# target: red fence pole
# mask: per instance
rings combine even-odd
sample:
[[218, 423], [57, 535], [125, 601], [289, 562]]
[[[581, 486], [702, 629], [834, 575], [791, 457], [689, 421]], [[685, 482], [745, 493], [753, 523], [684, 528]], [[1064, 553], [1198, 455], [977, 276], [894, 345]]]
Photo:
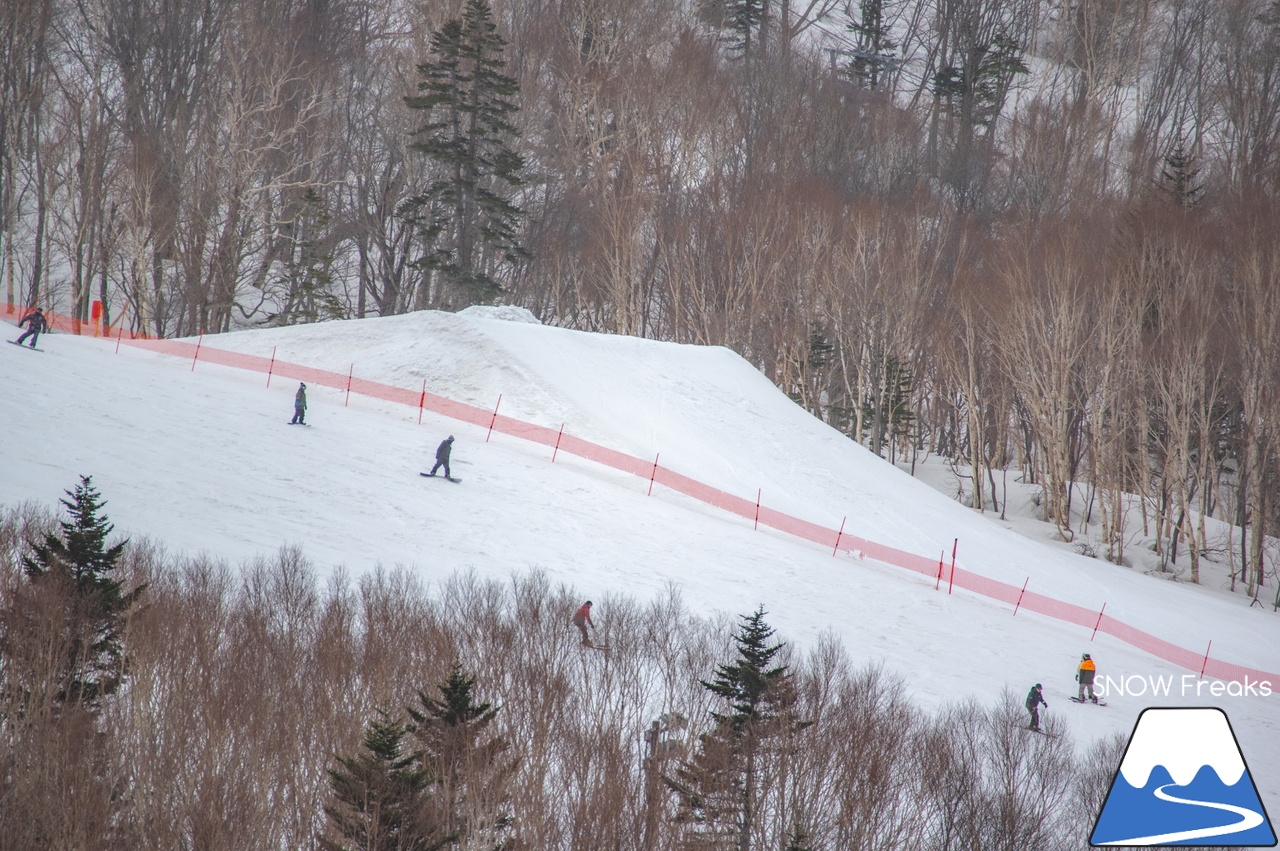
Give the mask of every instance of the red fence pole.
[[1202, 679], [1207, 668], [1207, 664], [1209, 657], [1209, 653], [1211, 649], [1212, 645], [1212, 640], [1210, 640], [1207, 648], [1204, 660], [1200, 674], [1200, 678]]
[[197, 348], [194, 356], [193, 357], [193, 361], [191, 371], [194, 371], [195, 366], [202, 343], [203, 334], [204, 332], [202, 331], [198, 340]]
[[1029, 582], [1029, 578], [1028, 576], [1025, 582], [1024, 580], [1024, 585], [1018, 599], [1014, 609], [1013, 614], [1015, 617], [1020, 605], [1021, 601], [1025, 592], [1027, 585]]
[[349, 369], [349, 375], [344, 402], [344, 407], [348, 406], [350, 392], [353, 375], [354, 364], [352, 363]]
[[958, 547], [958, 538], [955, 538], [953, 544], [953, 551], [951, 561], [951, 567], [949, 579], [949, 586], [948, 593], [951, 594], [954, 582], [955, 567], [956, 555]]
[[1101, 621], [1104, 613], [1105, 613], [1106, 603], [1104, 602], [1098, 618], [1092, 633], [1090, 641], [1092, 642], [1096, 636]]
[[945, 551], [944, 549], [940, 554], [937, 578], [935, 585], [935, 590], [940, 590], [940, 582], [944, 567]]
[[423, 381], [423, 387], [420, 398], [418, 424], [421, 425], [423, 414], [425, 404], [426, 378]]
[[847, 516], [845, 516], [842, 521], [833, 550], [833, 558], [837, 553], [842, 536], [843, 530], [847, 521]]
[[658, 468], [658, 460], [660, 456], [660, 453], [655, 454], [655, 459], [652, 470], [651, 475], [650, 483], [647, 495], [651, 495], [655, 478], [656, 478], [656, 472]]
[[551, 461], [554, 463], [557, 455], [559, 446], [563, 435], [565, 425], [563, 422], [558, 434]]
[[757, 502], [755, 512], [755, 517], [753, 525], [753, 530], [758, 530], [758, 525], [760, 510], [762, 489], [758, 489]]
[[114, 353], [118, 354], [121, 340], [123, 332], [123, 317], [121, 320], [117, 339], [116, 352]]
[[273, 372], [274, 362], [276, 355], [277, 347], [273, 345], [273, 351], [270, 362], [266, 386], [269, 388]]
[[496, 424], [496, 418], [503, 394], [500, 394], [497, 401], [486, 438], [486, 443], [488, 442], [495, 424]]

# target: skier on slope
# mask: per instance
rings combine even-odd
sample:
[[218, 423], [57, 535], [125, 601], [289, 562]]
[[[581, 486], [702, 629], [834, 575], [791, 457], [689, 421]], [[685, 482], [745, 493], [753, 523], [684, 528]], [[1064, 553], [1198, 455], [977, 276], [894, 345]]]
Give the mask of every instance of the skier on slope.
[[451, 448], [455, 438], [451, 434], [439, 445], [436, 451], [436, 462], [428, 476], [434, 476], [439, 468], [443, 465], [445, 477], [451, 479], [450, 462]]
[[14, 342], [18, 345], [31, 336], [30, 348], [36, 348], [39, 335], [48, 328], [48, 323], [40, 307], [36, 308], [18, 323], [19, 327], [27, 326], [27, 330]]
[[589, 599], [582, 605], [572, 617], [571, 622], [581, 631], [582, 637], [582, 644], [587, 647], [592, 647], [593, 645], [588, 633], [588, 625], [594, 630], [594, 625], [591, 619], [590, 614], [592, 603]]
[[1038, 706], [1042, 705], [1047, 708], [1048, 704], [1044, 699], [1042, 693], [1042, 685], [1038, 682], [1030, 690], [1025, 702], [1026, 708], [1030, 711], [1031, 718], [1029, 729], [1040, 731]]
[[1098, 699], [1094, 691], [1093, 685], [1096, 673], [1096, 666], [1089, 653], [1082, 654], [1082, 659], [1076, 675], [1076, 679], [1079, 685], [1078, 690], [1078, 702], [1084, 702], [1086, 687], [1088, 691], [1089, 699], [1096, 704]]
[[300, 383], [299, 387], [295, 395], [295, 412], [290, 424], [301, 424], [305, 425], [304, 419], [307, 406], [306, 395], [305, 391], [306, 387], [305, 383]]

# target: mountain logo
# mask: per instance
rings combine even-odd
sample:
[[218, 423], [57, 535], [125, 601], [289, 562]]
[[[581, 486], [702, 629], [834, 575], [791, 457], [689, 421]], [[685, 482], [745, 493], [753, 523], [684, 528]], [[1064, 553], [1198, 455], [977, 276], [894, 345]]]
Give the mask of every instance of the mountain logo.
[[1224, 844], [1240, 847], [1274, 847], [1278, 842], [1225, 712], [1216, 708], [1150, 708], [1141, 712], [1090, 839], [1091, 846], [1166, 846], [1199, 847]]

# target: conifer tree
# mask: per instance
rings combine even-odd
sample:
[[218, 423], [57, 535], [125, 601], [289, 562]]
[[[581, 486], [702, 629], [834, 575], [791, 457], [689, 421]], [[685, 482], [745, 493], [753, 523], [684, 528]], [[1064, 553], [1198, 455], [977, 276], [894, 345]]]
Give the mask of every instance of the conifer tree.
[[22, 558], [24, 573], [33, 584], [58, 584], [66, 595], [64, 634], [66, 638], [57, 664], [52, 698], [56, 705], [76, 703], [91, 709], [98, 707], [103, 697], [116, 692], [125, 675], [124, 626], [131, 609], [145, 590], [145, 584], [125, 594], [122, 583], [113, 577], [127, 541], [108, 546], [106, 541], [114, 528], [101, 512], [105, 505], [90, 478], [82, 475], [80, 484], [66, 494], [71, 498], [61, 500], [70, 517], [60, 522], [62, 535], [46, 534], [42, 543], [31, 543], [31, 553]]
[[879, 88], [882, 76], [892, 65], [893, 59], [889, 52], [898, 48], [896, 43], [891, 37], [893, 31], [884, 18], [884, 0], [859, 0], [860, 17], [847, 23], [847, 29], [856, 36], [859, 48], [850, 63], [850, 75], [865, 81], [868, 87], [874, 90]]
[[507, 810], [509, 785], [516, 768], [515, 760], [508, 755], [510, 743], [489, 728], [500, 711], [490, 703], [478, 701], [474, 694], [475, 680], [467, 675], [459, 662], [454, 661], [448, 680], [439, 687], [439, 700], [419, 691], [420, 709], [407, 709], [413, 724], [412, 733], [422, 747], [427, 762], [437, 779], [438, 791], [433, 819], [449, 842], [493, 849], [502, 848], [504, 836], [514, 820]]
[[713, 730], [699, 737], [699, 747], [692, 757], [677, 768], [674, 777], [663, 778], [679, 799], [678, 819], [687, 825], [683, 844], [690, 849], [732, 849], [750, 851], [758, 817], [758, 773], [767, 742], [805, 725], [794, 718], [788, 666], [773, 664], [784, 644], [770, 644], [774, 630], [765, 623], [763, 607], [744, 619], [734, 639], [738, 655], [733, 662], [718, 666], [715, 678], [701, 684], [725, 702], [725, 712], [712, 712]]
[[406, 724], [379, 707], [376, 717], [367, 725], [361, 753], [348, 757], [336, 756], [339, 767], [328, 770], [332, 800], [323, 807], [329, 819], [329, 830], [317, 840], [324, 851], [432, 851], [446, 846], [421, 817], [431, 778], [430, 770], [421, 765], [421, 752], [404, 752]]
[[1199, 202], [1204, 185], [1198, 182], [1199, 170], [1192, 155], [1188, 154], [1180, 138], [1171, 150], [1163, 159], [1164, 166], [1161, 171], [1160, 187], [1179, 207], [1193, 207]]
[[529, 254], [519, 243], [518, 226], [523, 213], [508, 196], [522, 185], [523, 158], [510, 147], [519, 135], [510, 117], [517, 111], [518, 82], [503, 72], [506, 41], [498, 32], [486, 0], [468, 0], [462, 18], [448, 21], [431, 38], [432, 60], [419, 65], [419, 95], [405, 98], [408, 107], [426, 113], [426, 122], [414, 135], [418, 138], [409, 147], [430, 159], [434, 180], [404, 205], [401, 211], [418, 233], [424, 253], [415, 263], [427, 279], [418, 306], [425, 307], [428, 301], [448, 307], [455, 298], [469, 302], [490, 300], [502, 290], [494, 275], [500, 265], [517, 263]]

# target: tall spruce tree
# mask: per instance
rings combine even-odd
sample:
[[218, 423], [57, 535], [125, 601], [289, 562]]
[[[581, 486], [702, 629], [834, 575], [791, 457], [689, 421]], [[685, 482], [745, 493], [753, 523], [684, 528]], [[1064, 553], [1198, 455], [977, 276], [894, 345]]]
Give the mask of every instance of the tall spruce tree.
[[446, 306], [492, 300], [502, 289], [494, 276], [500, 266], [515, 264], [529, 255], [519, 242], [518, 227], [523, 213], [509, 197], [522, 183], [523, 158], [511, 148], [518, 133], [510, 118], [517, 110], [518, 81], [503, 72], [506, 41], [497, 31], [489, 5], [483, 0], [468, 0], [462, 18], [448, 21], [431, 39], [432, 60], [419, 65], [419, 95], [405, 98], [408, 107], [426, 113], [426, 122], [416, 133], [410, 149], [427, 156], [435, 179], [403, 205], [400, 211], [418, 233], [424, 254], [414, 263], [425, 275], [417, 306]]
[[328, 770], [332, 799], [323, 807], [329, 819], [328, 831], [317, 839], [323, 851], [431, 851], [445, 847], [445, 843], [422, 817], [431, 777], [430, 770], [421, 765], [422, 752], [406, 752], [403, 744], [408, 726], [379, 707], [375, 718], [368, 723], [360, 752], [353, 756], [335, 756], [339, 767]]
[[678, 819], [687, 826], [681, 841], [688, 849], [730, 849], [750, 851], [758, 818], [758, 773], [769, 742], [805, 725], [797, 720], [792, 709], [793, 696], [788, 668], [773, 661], [785, 645], [769, 643], [775, 631], [765, 623], [763, 606], [744, 620], [734, 638], [738, 656], [730, 663], [718, 666], [715, 678], [701, 684], [724, 701], [725, 711], [712, 713], [713, 729], [699, 737], [698, 750], [677, 768], [674, 777], [663, 778], [679, 800]]
[[60, 521], [62, 535], [46, 534], [42, 543], [30, 543], [31, 553], [22, 558], [24, 573], [33, 584], [54, 584], [65, 594], [63, 642], [55, 668], [52, 698], [55, 705], [78, 704], [90, 709], [97, 708], [103, 698], [117, 691], [126, 674], [123, 634], [126, 618], [145, 590], [144, 584], [126, 593], [121, 582], [114, 577], [126, 540], [109, 547], [106, 542], [114, 527], [101, 512], [105, 506], [90, 477], [82, 476], [79, 484], [61, 502], [70, 518]]
[[851, 60], [849, 68], [850, 75], [865, 82], [868, 87], [875, 90], [880, 87], [883, 75], [890, 70], [894, 62], [891, 52], [897, 48], [896, 42], [891, 38], [892, 28], [884, 19], [884, 0], [859, 0], [859, 18], [850, 20], [846, 27], [858, 40], [858, 49]]
[[427, 762], [437, 779], [438, 789], [432, 818], [448, 842], [469, 847], [502, 848], [505, 836], [514, 821], [508, 810], [508, 789], [516, 768], [516, 762], [509, 754], [509, 742], [489, 728], [500, 710], [489, 703], [478, 701], [474, 694], [475, 680], [467, 675], [460, 663], [455, 660], [447, 681], [438, 687], [441, 696], [437, 699], [419, 691], [420, 709], [409, 708], [413, 735], [421, 746]]

